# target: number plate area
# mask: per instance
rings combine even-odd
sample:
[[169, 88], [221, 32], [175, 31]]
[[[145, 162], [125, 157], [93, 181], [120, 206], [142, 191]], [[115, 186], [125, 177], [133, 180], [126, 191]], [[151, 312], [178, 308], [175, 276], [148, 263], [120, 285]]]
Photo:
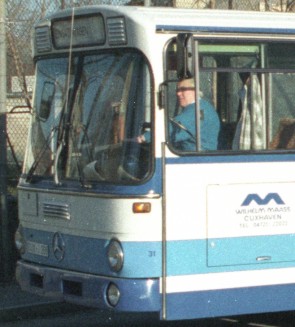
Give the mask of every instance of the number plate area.
[[48, 257], [49, 253], [49, 249], [47, 244], [46, 246], [45, 244], [28, 241], [27, 241], [26, 245], [26, 249], [28, 253], [45, 257]]

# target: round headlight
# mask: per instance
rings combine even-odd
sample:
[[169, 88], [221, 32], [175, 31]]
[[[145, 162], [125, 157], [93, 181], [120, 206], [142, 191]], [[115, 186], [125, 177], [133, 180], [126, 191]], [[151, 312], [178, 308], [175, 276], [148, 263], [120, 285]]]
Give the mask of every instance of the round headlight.
[[21, 225], [20, 224], [16, 232], [15, 233], [15, 238], [14, 236], [15, 241], [15, 245], [17, 250], [19, 253], [20, 254], [24, 254], [25, 252], [25, 241], [23, 233], [23, 229]]
[[118, 304], [120, 297], [120, 292], [118, 288], [115, 284], [111, 283], [110, 284], [107, 289], [107, 300], [110, 305], [114, 307]]
[[114, 239], [110, 241], [107, 251], [107, 255], [109, 264], [110, 267], [113, 271], [118, 272], [122, 269], [123, 266], [124, 256], [122, 247], [119, 241]]

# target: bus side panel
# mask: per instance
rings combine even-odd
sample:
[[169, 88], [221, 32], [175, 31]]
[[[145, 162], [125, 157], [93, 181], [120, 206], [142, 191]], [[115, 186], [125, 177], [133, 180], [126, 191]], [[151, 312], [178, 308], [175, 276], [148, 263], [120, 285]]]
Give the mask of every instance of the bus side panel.
[[243, 158], [230, 158], [202, 157], [168, 158], [166, 162], [166, 260], [166, 275], [164, 280], [166, 301], [166, 319], [187, 319], [264, 312], [270, 312], [294, 309], [293, 294], [295, 283], [295, 222], [294, 218], [295, 208], [293, 198], [295, 183], [290, 180], [290, 171], [294, 170], [294, 162], [276, 161], [270, 156], [264, 158], [264, 162], [255, 162], [256, 158], [247, 158], [248, 162], [237, 162]]

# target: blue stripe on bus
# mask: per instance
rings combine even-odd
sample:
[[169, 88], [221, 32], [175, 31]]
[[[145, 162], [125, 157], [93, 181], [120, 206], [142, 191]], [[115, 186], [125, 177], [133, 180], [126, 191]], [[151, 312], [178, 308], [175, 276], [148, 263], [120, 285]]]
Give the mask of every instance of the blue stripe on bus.
[[295, 153], [291, 154], [290, 153], [282, 154], [275, 154], [249, 154], [245, 155], [241, 154], [231, 155], [210, 155], [188, 156], [176, 157], [166, 158], [166, 164], [205, 164], [228, 163], [250, 163], [273, 162], [295, 162]]
[[31, 241], [35, 244], [42, 244], [48, 247], [48, 257], [36, 254], [26, 252], [22, 257], [23, 259], [45, 265], [54, 266], [63, 269], [101, 275], [128, 277], [130, 278], [159, 277], [161, 274], [161, 242], [123, 242], [122, 245], [124, 253], [124, 269], [118, 274], [110, 270], [107, 258], [107, 246], [110, 239], [99, 239], [87, 237], [70, 235], [65, 233], [61, 233], [65, 244], [65, 251], [64, 258], [59, 261], [55, 258], [52, 246], [54, 232], [47, 232], [39, 230], [24, 228], [24, 233], [27, 241]]
[[[154, 173], [149, 180], [141, 184], [131, 185], [116, 185], [109, 183], [97, 183], [91, 188], [82, 188], [77, 189], [77, 182], [69, 182], [65, 183], [65, 189], [62, 185], [58, 187], [58, 191], [83, 193], [86, 194], [93, 193], [105, 195], [134, 196], [151, 195], [153, 194], [158, 195], [162, 195], [162, 183], [161, 158], [156, 158], [155, 170]], [[216, 155], [208, 154], [195, 155], [193, 156], [167, 157], [165, 160], [167, 165], [180, 164], [207, 164], [230, 163], [250, 163], [273, 162], [295, 162], [295, 153], [265, 154], [242, 154]], [[51, 190], [56, 191], [57, 187], [50, 182], [46, 181], [38, 184], [38, 188], [46, 190]]]
[[251, 270], [281, 267], [293, 267], [295, 260], [295, 234], [288, 235], [275, 235], [261, 236], [224, 238], [203, 240], [193, 240], [168, 242], [167, 247], [167, 274], [172, 275], [199, 274], [215, 272]]
[[[69, 270], [62, 271], [53, 267], [46, 267], [32, 264], [22, 261], [18, 263], [17, 272], [18, 279], [23, 289], [29, 291], [42, 295], [46, 294], [74, 303], [94, 306], [103, 309], [110, 309], [106, 299], [106, 291], [110, 283], [117, 285], [121, 294], [121, 298], [115, 310], [122, 311], [155, 312], [161, 310], [161, 295], [159, 292], [159, 281], [156, 279], [138, 279], [112, 278], [105, 276], [98, 276], [87, 274], [74, 272]], [[251, 313], [271, 312], [291, 310], [295, 308], [295, 284], [262, 286], [204, 291], [185, 292], [167, 293], [165, 297], [166, 309], [166, 316], [167, 320], [193, 319], [197, 318], [236, 315]], [[32, 284], [31, 276], [40, 276], [44, 282], [37, 286]], [[70, 287], [67, 291], [67, 286], [72, 284], [78, 286], [79, 293], [76, 292], [72, 293]]]
[[[239, 271], [294, 266], [295, 256], [295, 234], [288, 235], [277, 235], [223, 238], [215, 239], [172, 241], [167, 242], [167, 275], [171, 276], [231, 271]], [[59, 261], [54, 257], [52, 246], [53, 233], [24, 228], [26, 239], [37, 244], [44, 244], [48, 246], [49, 257], [25, 252], [23, 259], [57, 267], [61, 269], [72, 270], [94, 274], [133, 278], [160, 277], [162, 273], [162, 242], [122, 242], [124, 253], [124, 269], [119, 273], [114, 273], [109, 268], [106, 254], [107, 250], [108, 240], [99, 239], [63, 234], [65, 245], [65, 254], [63, 260]]]
[[281, 34], [295, 34], [295, 29], [291, 28], [279, 28], [249, 27], [239, 27], [217, 26], [202, 26], [194, 25], [196, 26], [188, 25], [156, 25], [156, 31], [178, 31], [182, 32], [186, 31], [191, 32], [220, 32], [225, 33], [223, 32], [234, 33], [250, 33]]
[[[106, 291], [111, 282], [116, 284], [120, 291], [121, 297], [119, 302], [115, 310], [122, 311], [145, 312], [150, 311], [161, 311], [161, 295], [159, 292], [159, 282], [155, 279], [138, 279], [112, 278], [105, 276], [98, 276], [87, 274], [82, 274], [70, 271], [62, 271], [53, 267], [36, 266], [36, 265], [21, 261], [18, 265], [17, 270], [18, 279], [23, 289], [42, 295], [46, 294], [75, 303], [94, 306], [103, 309], [110, 309], [106, 299]], [[168, 293], [165, 297], [166, 309], [166, 316], [167, 320], [193, 319], [197, 318], [236, 315], [251, 313], [272, 312], [294, 310], [295, 306], [295, 284], [280, 285], [262, 286], [203, 291]], [[37, 287], [32, 282], [31, 276], [38, 276], [44, 281]], [[70, 287], [67, 291], [67, 284], [79, 286], [80, 294], [72, 293]]]
[[132, 196], [158, 195], [162, 194], [162, 188], [161, 159], [157, 159], [154, 171], [148, 179], [141, 182], [137, 182], [132, 184], [115, 184], [104, 182], [98, 182], [94, 183], [89, 187], [85, 187], [81, 185], [79, 181], [71, 181], [67, 180], [62, 182], [58, 187], [50, 180], [45, 180], [38, 182], [38, 189], [43, 190], [56, 192], [73, 193], [77, 193], [87, 195], [87, 194], [110, 195], [115, 195], [127, 197]]
[[205, 291], [201, 292], [178, 293], [168, 294], [166, 299], [167, 307], [167, 319], [190, 319], [219, 316], [223, 316], [238, 315], [250, 313], [250, 314], [266, 312], [275, 312], [291, 310], [295, 309], [295, 284], [288, 284], [286, 285], [279, 285], [256, 287], [241, 288], [222, 290]]

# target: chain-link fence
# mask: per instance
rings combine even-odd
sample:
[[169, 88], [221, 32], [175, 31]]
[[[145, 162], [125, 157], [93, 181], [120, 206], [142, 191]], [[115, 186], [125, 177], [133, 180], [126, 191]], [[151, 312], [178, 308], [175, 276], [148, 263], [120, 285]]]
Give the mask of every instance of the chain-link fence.
[[23, 161], [28, 129], [28, 124], [32, 105], [31, 101], [34, 70], [31, 54], [30, 39], [32, 29], [36, 22], [45, 16], [57, 10], [77, 6], [100, 4], [129, 5], [154, 6], [166, 6], [184, 8], [205, 8], [218, 9], [276, 11], [291, 11], [295, 10], [295, 1], [279, 0], [78, 0], [6, 0], [6, 14], [7, 66], [7, 133], [8, 165], [9, 185], [13, 187], [17, 182]]

